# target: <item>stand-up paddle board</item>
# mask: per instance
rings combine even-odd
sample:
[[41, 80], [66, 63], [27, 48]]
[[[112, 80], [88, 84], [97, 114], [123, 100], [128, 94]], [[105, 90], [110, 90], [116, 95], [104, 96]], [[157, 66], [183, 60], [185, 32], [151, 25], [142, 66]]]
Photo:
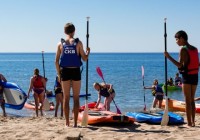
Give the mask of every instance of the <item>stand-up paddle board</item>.
[[25, 103], [27, 98], [25, 97], [27, 96], [25, 92], [16, 84], [11, 82], [2, 82], [2, 84], [4, 87], [3, 96], [4, 94], [5, 103], [5, 107], [6, 107], [19, 110], [22, 109]]

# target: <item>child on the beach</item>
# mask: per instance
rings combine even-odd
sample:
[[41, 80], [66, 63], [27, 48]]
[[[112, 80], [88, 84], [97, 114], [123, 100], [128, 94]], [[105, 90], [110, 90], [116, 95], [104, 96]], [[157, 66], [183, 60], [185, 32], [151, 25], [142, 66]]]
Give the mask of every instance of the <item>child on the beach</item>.
[[6, 117], [5, 106], [5, 101], [3, 96], [3, 92], [4, 88], [2, 82], [6, 82], [7, 81], [5, 77], [1, 74], [0, 75], [0, 105], [2, 109], [3, 113], [3, 116]]
[[55, 82], [54, 89], [56, 100], [55, 116], [56, 118], [57, 116], [58, 108], [61, 103], [61, 117], [63, 117], [63, 94], [61, 84], [59, 80], [58, 76], [57, 74]]
[[152, 93], [154, 97], [155, 95], [153, 103], [153, 108], [155, 108], [158, 102], [159, 104], [159, 108], [161, 108], [163, 99], [164, 93], [162, 89], [163, 88], [158, 85], [158, 81], [156, 78], [153, 83], [152, 87], [144, 87], [144, 89], [152, 89]]

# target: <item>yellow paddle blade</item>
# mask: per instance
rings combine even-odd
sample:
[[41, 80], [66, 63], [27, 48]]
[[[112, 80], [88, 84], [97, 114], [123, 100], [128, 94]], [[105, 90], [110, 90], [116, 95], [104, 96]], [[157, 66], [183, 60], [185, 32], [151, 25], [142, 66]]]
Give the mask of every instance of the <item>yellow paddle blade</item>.
[[47, 111], [50, 110], [50, 104], [47, 98], [45, 98], [43, 104], [43, 110]]
[[168, 125], [169, 120], [168, 111], [168, 98], [166, 95], [166, 101], [164, 113], [162, 118], [161, 125], [161, 126], [165, 126]]
[[88, 123], [88, 107], [87, 100], [85, 106], [85, 107], [82, 119], [81, 124], [81, 126], [87, 127]]

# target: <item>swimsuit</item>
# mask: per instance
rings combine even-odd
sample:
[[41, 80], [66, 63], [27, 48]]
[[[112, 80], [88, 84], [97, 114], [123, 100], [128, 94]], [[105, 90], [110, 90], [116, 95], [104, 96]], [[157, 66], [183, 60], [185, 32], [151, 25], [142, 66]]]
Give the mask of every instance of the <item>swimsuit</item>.
[[33, 91], [38, 94], [40, 94], [44, 92], [44, 89], [37, 88], [33, 88]]

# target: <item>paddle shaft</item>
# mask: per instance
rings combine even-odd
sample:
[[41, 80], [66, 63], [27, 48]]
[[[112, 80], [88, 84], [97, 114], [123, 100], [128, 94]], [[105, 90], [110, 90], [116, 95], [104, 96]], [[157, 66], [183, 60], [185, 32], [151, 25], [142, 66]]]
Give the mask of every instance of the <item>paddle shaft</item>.
[[[166, 95], [167, 97], [167, 90], [168, 92], [167, 87], [167, 58], [165, 55], [165, 86], [166, 84], [165, 89]], [[167, 38], [166, 25], [166, 21], [165, 19], [164, 28], [164, 38], [165, 48], [165, 52], [167, 52]]]
[[44, 79], [45, 77], [45, 72], [44, 59], [44, 51], [42, 51], [42, 59], [43, 65], [43, 69]]
[[[167, 59], [165, 56], [165, 81], [166, 87], [165, 85], [166, 89], [165, 87], [166, 93], [166, 103], [164, 112], [161, 123], [161, 126], [166, 126], [167, 125], [169, 121], [168, 110], [168, 104], [167, 89]], [[167, 40], [166, 25], [166, 19], [165, 17], [164, 28], [164, 35], [165, 49], [165, 53], [167, 50]]]
[[[86, 100], [88, 100], [88, 60], [87, 58], [86, 65]], [[86, 41], [86, 46], [88, 49], [89, 43], [89, 17], [87, 17], [87, 28]]]
[[[43, 68], [43, 72], [45, 80], [46, 80], [45, 76], [45, 72], [44, 59], [44, 51], [42, 51], [42, 56]], [[45, 94], [46, 92], [46, 85], [45, 87]]]

